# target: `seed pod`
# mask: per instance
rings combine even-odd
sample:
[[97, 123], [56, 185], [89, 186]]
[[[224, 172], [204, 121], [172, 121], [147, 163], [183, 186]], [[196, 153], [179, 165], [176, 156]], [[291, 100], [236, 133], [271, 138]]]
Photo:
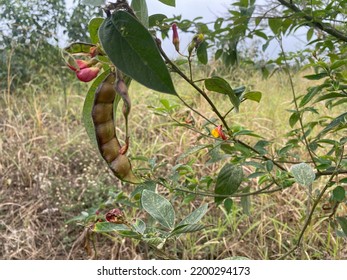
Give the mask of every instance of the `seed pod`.
[[116, 78], [115, 73], [110, 73], [97, 89], [95, 94], [92, 112], [92, 117], [95, 129], [95, 132], [99, 150], [104, 160], [106, 161], [116, 177], [123, 181], [137, 184], [142, 182], [134, 175], [131, 166], [131, 164], [119, 142], [116, 135], [113, 109], [115, 98], [117, 93], [115, 88]]

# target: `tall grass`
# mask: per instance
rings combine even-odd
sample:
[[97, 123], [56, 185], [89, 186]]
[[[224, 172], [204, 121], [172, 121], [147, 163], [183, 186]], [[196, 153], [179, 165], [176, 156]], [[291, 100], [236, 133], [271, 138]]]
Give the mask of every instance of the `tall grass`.
[[[73, 82], [52, 81], [52, 77], [42, 74], [42, 84], [27, 84], [24, 89], [9, 93], [7, 89], [1, 89], [0, 110], [0, 259], [78, 259], [91, 257], [85, 251], [83, 239], [85, 233], [83, 228], [74, 223], [66, 224], [68, 220], [85, 210], [102, 204], [119, 190], [130, 192], [130, 188], [124, 186], [112, 175], [91, 144], [81, 122], [83, 102], [87, 87]], [[273, 259], [289, 250], [297, 237], [305, 216], [306, 191], [298, 185], [282, 192], [250, 198], [252, 203], [250, 215], [245, 215], [241, 210], [238, 199], [234, 202], [233, 211], [229, 214], [221, 207], [211, 206], [203, 221], [211, 226], [203, 232], [190, 234], [169, 244], [166, 249], [170, 254], [183, 259], [222, 259], [234, 256], [243, 256], [253, 259]], [[148, 158], [156, 158], [157, 162], [165, 163], [157, 172], [163, 176], [176, 164], [178, 156], [197, 143], [199, 134], [181, 127], [174, 127], [170, 118], [154, 114], [153, 108], [161, 106], [160, 99], [168, 99], [173, 104], [180, 104], [179, 99], [156, 93], [133, 82], [130, 90], [133, 106], [130, 125], [132, 133], [130, 155], [135, 158], [142, 155]], [[281, 74], [275, 75], [269, 80], [263, 80], [259, 74], [233, 73], [233, 86], [244, 84], [250, 88], [264, 92], [261, 103], [249, 102], [242, 104], [239, 114], [229, 114], [228, 122], [235, 125], [242, 125], [281, 144], [284, 140], [284, 133], [289, 130], [287, 109], [291, 108], [291, 95], [286, 76]], [[305, 236], [304, 244], [296, 255], [297, 259], [342, 259], [347, 257], [347, 241], [336, 237], [330, 226], [326, 214], [320, 209]], [[155, 257], [143, 244], [120, 238], [113, 242], [100, 236], [95, 240], [99, 258], [126, 259], [138, 259]], [[180, 81], [176, 81], [176, 87], [186, 101], [209, 117], [214, 117], [211, 109], [192, 89]], [[220, 170], [220, 164], [205, 165], [203, 152], [200, 157], [195, 157], [193, 166], [199, 176]], [[182, 217], [203, 201], [184, 204], [184, 198], [178, 197], [174, 205]], [[204, 122], [181, 105], [174, 113], [179, 119], [192, 115], [198, 128]], [[224, 112], [229, 109], [225, 97], [211, 92], [211, 97]], [[308, 84], [298, 74], [294, 78], [298, 93], [304, 92]], [[134, 160], [135, 167], [140, 169], [146, 162]], [[133, 218], [144, 213], [134, 211], [127, 214]], [[204, 201], [211, 202], [211, 198], [200, 198]], [[118, 130], [122, 140], [122, 131]]]

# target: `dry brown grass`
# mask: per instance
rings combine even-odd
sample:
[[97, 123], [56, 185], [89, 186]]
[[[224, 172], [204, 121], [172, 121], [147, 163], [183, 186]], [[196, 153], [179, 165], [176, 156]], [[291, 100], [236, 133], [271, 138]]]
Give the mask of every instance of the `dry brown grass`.
[[[1, 92], [0, 111], [0, 259], [85, 259], [93, 257], [86, 253], [83, 239], [85, 230], [74, 223], [66, 224], [66, 221], [77, 215], [83, 210], [100, 205], [109, 198], [110, 193], [121, 186], [105, 166], [91, 145], [80, 121], [85, 87], [73, 85], [68, 87], [65, 100], [60, 87], [53, 85], [44, 90], [29, 84], [25, 91], [15, 92], [8, 96], [5, 91]], [[203, 222], [214, 225], [203, 232], [188, 235], [174, 243], [170, 243], [165, 250], [181, 259], [220, 259], [239, 255], [254, 259], [271, 259], [283, 254], [292, 247], [303, 223], [305, 212], [306, 192], [297, 186], [276, 194], [252, 197], [252, 208], [250, 217], [243, 214], [236, 199], [233, 214], [226, 214], [222, 208], [211, 207]], [[132, 127], [133, 133], [131, 155], [144, 155], [149, 158], [156, 156], [159, 162], [167, 162], [166, 167], [160, 170], [160, 174], [165, 174], [184, 150], [197, 143], [197, 134], [165, 124], [168, 120], [151, 113], [147, 106], [158, 106], [160, 98], [164, 97], [134, 84]], [[264, 92], [264, 98], [260, 104], [250, 103], [242, 107], [240, 113], [229, 118], [230, 123], [238, 123], [267, 135], [274, 140], [280, 140], [287, 129], [288, 114], [282, 112], [290, 107], [290, 94], [284, 76], [275, 77], [268, 81], [263, 81], [257, 76], [241, 76], [235, 85], [244, 83]], [[347, 259], [347, 239], [337, 238], [331, 228], [324, 212], [319, 209], [304, 239], [304, 245], [294, 257], [300, 259]], [[147, 259], [154, 256], [145, 245], [121, 238], [112, 241], [102, 236], [97, 236], [98, 259]], [[204, 111], [210, 117], [209, 108], [186, 85], [179, 83], [178, 87], [192, 104]], [[219, 164], [206, 166], [201, 160], [193, 165], [199, 175], [218, 171]], [[178, 198], [175, 206], [183, 217], [197, 205], [182, 205]], [[300, 80], [298, 92], [303, 91], [308, 85]], [[224, 102], [217, 96], [212, 96], [218, 104]], [[132, 218], [139, 213], [131, 212]], [[204, 198], [207, 203], [212, 201], [208, 198]], [[135, 162], [136, 167], [142, 162]], [[184, 107], [181, 113], [185, 114]]]

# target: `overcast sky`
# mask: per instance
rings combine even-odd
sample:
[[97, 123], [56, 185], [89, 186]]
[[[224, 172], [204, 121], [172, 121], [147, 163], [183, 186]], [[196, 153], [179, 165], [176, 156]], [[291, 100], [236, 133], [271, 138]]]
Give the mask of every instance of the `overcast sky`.
[[[201, 21], [208, 22], [214, 21], [218, 17], [222, 17], [228, 14], [227, 10], [235, 0], [176, 0], [176, 7], [172, 7], [164, 4], [157, 0], [146, 0], [149, 15], [160, 13], [167, 15], [169, 17], [176, 15], [182, 15], [182, 19], [193, 19], [200, 16], [204, 19]], [[286, 51], [294, 51], [302, 47], [304, 44], [300, 38], [291, 37], [284, 39], [284, 46]], [[176, 53], [170, 39], [163, 42], [163, 47], [164, 49], [170, 57], [176, 56]], [[181, 46], [181, 50], [185, 50], [191, 39], [191, 35], [181, 33], [180, 36]], [[270, 44], [270, 45], [266, 53], [269, 57], [277, 56], [276, 55], [280, 50], [276, 43], [274, 42]], [[264, 4], [267, 0], [257, 0], [255, 4]], [[66, 0], [69, 6], [74, 0]], [[110, 0], [106, 2], [117, 2], [114, 0]], [[172, 35], [170, 31], [170, 36]]]

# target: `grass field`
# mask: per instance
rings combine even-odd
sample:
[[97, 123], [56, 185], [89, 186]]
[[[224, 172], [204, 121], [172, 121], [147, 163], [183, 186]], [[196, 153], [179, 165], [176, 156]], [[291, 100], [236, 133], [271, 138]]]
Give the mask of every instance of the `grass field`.
[[[120, 189], [129, 194], [133, 187], [122, 185], [110, 172], [90, 142], [81, 121], [81, 116], [86, 86], [74, 82], [62, 84], [50, 82], [51, 77], [44, 75], [41, 86], [27, 83], [25, 90], [9, 92], [3, 88], [0, 100], [0, 259], [86, 259], [93, 258], [85, 250], [83, 244], [84, 228], [75, 223], [65, 223], [88, 208], [101, 205]], [[212, 226], [203, 231], [186, 235], [165, 247], [167, 254], [180, 259], [221, 259], [238, 256], [254, 259], [273, 259], [287, 252], [293, 246], [304, 222], [307, 192], [301, 187], [296, 185], [281, 192], [253, 197], [250, 214], [245, 216], [237, 202], [231, 214], [227, 214], [222, 207], [216, 207], [211, 203], [203, 222]], [[181, 127], [172, 126], [171, 119], [154, 114], [152, 107], [161, 107], [160, 99], [167, 98], [173, 104], [181, 104], [177, 99], [153, 92], [134, 83], [130, 92], [133, 104], [131, 119], [131, 143], [130, 154], [134, 157], [143, 156], [156, 159], [158, 163], [165, 163], [157, 172], [164, 175], [176, 163], [177, 157], [192, 146], [199, 143], [198, 134]], [[280, 144], [285, 141], [284, 134], [289, 130], [287, 109], [292, 108], [290, 87], [286, 75], [278, 74], [265, 81], [258, 74], [233, 73], [233, 86], [245, 85], [249, 88], [264, 92], [261, 103], [250, 102], [242, 104], [240, 112], [229, 117], [228, 123], [238, 124], [255, 131]], [[347, 259], [347, 240], [336, 236], [329, 224], [328, 216], [319, 206], [303, 240], [303, 246], [288, 258], [297, 259]], [[113, 241], [103, 236], [97, 236], [95, 241], [99, 259], [147, 259], [156, 257], [144, 244], [120, 237]], [[186, 101], [209, 117], [213, 117], [213, 113], [205, 102], [183, 82], [177, 81], [176, 87]], [[209, 173], [216, 174], [224, 162], [205, 165], [203, 152], [199, 158], [189, 157], [194, 160], [193, 167], [199, 177]], [[180, 196], [173, 205], [183, 217], [203, 202], [213, 202], [211, 198], [200, 198], [187, 205]], [[304, 93], [309, 83], [296, 74], [295, 80], [297, 94]], [[210, 94], [225, 113], [229, 108], [219, 94]], [[186, 117], [189, 113], [182, 104], [175, 112], [176, 116]], [[132, 210], [125, 214], [132, 218], [142, 216], [145, 220], [144, 212]], [[199, 128], [203, 120], [193, 114]], [[134, 161], [135, 168], [141, 168], [142, 161]]]

